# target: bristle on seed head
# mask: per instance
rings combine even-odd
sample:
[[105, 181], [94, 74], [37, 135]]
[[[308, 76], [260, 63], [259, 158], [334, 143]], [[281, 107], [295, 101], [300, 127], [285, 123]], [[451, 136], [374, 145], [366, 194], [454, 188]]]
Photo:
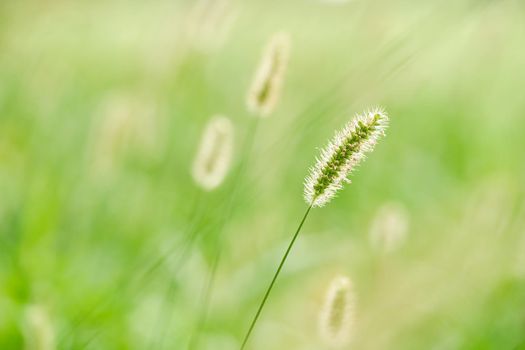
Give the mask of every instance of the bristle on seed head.
[[365, 158], [365, 154], [372, 151], [378, 139], [385, 135], [385, 130], [388, 125], [388, 116], [382, 109], [378, 108], [367, 111], [362, 115], [358, 115], [344, 127], [341, 131], [337, 132], [333, 138], [321, 153], [314, 167], [310, 168], [310, 173], [305, 182], [304, 197], [307, 203], [315, 207], [319, 207], [323, 206], [330, 201], [343, 186], [343, 182], [349, 182], [348, 177], [350, 173], [354, 170], [361, 160]]

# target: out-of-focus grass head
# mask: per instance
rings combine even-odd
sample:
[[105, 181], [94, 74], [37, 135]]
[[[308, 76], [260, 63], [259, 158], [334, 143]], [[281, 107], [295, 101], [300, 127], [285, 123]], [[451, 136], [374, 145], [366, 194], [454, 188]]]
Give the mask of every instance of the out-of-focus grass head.
[[[251, 349], [456, 349], [519, 349], [525, 345], [525, 213], [524, 198], [525, 102], [522, 91], [525, 81], [525, 4], [521, 1], [460, 0], [422, 1], [396, 0], [132, 1], [0, 1], [0, 349], [237, 349], [304, 208], [303, 182], [321, 147], [357, 113], [381, 105], [390, 117], [388, 136], [377, 145], [367, 161], [352, 173], [352, 182], [325, 207], [312, 210], [247, 346]], [[338, 278], [344, 278], [347, 304], [326, 300]], [[334, 316], [343, 342], [331, 341], [320, 324]], [[213, 135], [213, 121], [220, 124]]]

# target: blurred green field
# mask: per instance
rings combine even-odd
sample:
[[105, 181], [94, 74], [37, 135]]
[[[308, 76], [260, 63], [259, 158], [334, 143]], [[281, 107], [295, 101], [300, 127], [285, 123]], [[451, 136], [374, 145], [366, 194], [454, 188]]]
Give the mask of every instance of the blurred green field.
[[[483, 349], [525, 349], [525, 3], [521, 0], [476, 0], [231, 1], [223, 8], [197, 1], [129, 1], [1, 0], [0, 5], [0, 349], [184, 349], [198, 335], [196, 349], [237, 349], [285, 248], [307, 206], [302, 197], [304, 179], [326, 141], [355, 114], [379, 104], [391, 115], [387, 136], [352, 176], [352, 182], [327, 206], [312, 211], [249, 342], [249, 349], [329, 349], [318, 336], [318, 317], [327, 286], [333, 277], [342, 274], [351, 278], [357, 299], [351, 343], [344, 349]], [[258, 121], [254, 139], [249, 136], [256, 119], [247, 112], [245, 98], [266, 41], [279, 30], [291, 34], [292, 48], [282, 94], [274, 114]], [[231, 118], [235, 127], [235, 153], [232, 167], [224, 183], [214, 191], [202, 191], [191, 176], [191, 166], [206, 122], [218, 112]], [[386, 229], [380, 215], [393, 206], [403, 212], [404, 238], [385, 251], [374, 239], [374, 230]], [[207, 312], [203, 295], [221, 250]], [[189, 245], [191, 233], [197, 232], [195, 242]]]

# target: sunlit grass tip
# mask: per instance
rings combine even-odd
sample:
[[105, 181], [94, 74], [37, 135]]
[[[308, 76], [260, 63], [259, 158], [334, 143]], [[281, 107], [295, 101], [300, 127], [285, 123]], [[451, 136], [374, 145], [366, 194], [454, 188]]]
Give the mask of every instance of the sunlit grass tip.
[[30, 305], [25, 308], [23, 327], [24, 333], [25, 349], [38, 350], [51, 350], [55, 349], [55, 335], [53, 326], [49, 315], [46, 309], [39, 305]]
[[367, 152], [371, 151], [379, 138], [383, 135], [388, 123], [388, 118], [385, 112], [379, 107], [368, 111], [363, 115], [358, 115], [345, 126], [343, 130], [337, 132], [334, 138], [322, 152], [320, 157], [305, 181], [305, 199], [309, 205], [280, 262], [257, 310], [240, 347], [241, 350], [245, 349], [252, 332], [280, 273], [310, 211], [314, 207], [320, 207], [328, 202], [342, 186], [343, 181], [348, 181], [347, 177]]
[[192, 174], [196, 183], [204, 189], [209, 191], [214, 189], [220, 185], [227, 174], [230, 167], [232, 158], [234, 141], [234, 128], [232, 122], [228, 118], [221, 115], [216, 115], [208, 123], [203, 133], [198, 150], [192, 169]]
[[258, 117], [265, 117], [272, 113], [280, 97], [285, 74], [289, 58], [291, 46], [290, 34], [284, 32], [280, 32], [271, 37], [263, 53], [262, 57], [250, 88], [247, 95], [247, 101], [248, 111]]
[[348, 344], [351, 338], [352, 330], [355, 321], [354, 317], [355, 307], [355, 296], [352, 284], [349, 278], [342, 276], [338, 276], [331, 281], [325, 296], [324, 302], [321, 309], [319, 320], [319, 333], [321, 338], [325, 344], [331, 347], [336, 348], [344, 346]]
[[343, 186], [344, 182], [350, 182], [348, 177], [367, 153], [372, 151], [378, 139], [383, 136], [388, 125], [388, 117], [384, 110], [380, 108], [374, 108], [361, 115], [358, 115], [345, 126], [342, 130], [337, 132], [333, 138], [321, 152], [320, 157], [316, 159], [316, 165], [310, 169], [310, 173], [305, 182], [304, 197], [307, 203], [315, 207], [319, 207], [323, 206], [330, 201]]

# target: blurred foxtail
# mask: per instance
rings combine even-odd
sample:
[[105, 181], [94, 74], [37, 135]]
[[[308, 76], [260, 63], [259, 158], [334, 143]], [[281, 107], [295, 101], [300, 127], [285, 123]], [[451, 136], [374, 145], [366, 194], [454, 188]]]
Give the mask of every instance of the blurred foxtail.
[[291, 45], [288, 33], [276, 33], [270, 40], [263, 54], [250, 89], [246, 98], [248, 110], [257, 117], [266, 117], [273, 112], [280, 97], [285, 73], [287, 68]]
[[350, 279], [344, 276], [340, 276], [333, 279], [329, 286], [325, 296], [324, 303], [321, 309], [319, 321], [319, 332], [322, 339], [328, 346], [335, 348], [340, 348], [348, 344], [350, 339], [354, 320], [355, 297]]
[[219, 186], [223, 181], [229, 170], [232, 158], [234, 131], [233, 125], [229, 119], [223, 116], [215, 116], [210, 121], [206, 127], [202, 136], [199, 148], [193, 164], [192, 173], [194, 180], [199, 186], [208, 191], [212, 190]]

